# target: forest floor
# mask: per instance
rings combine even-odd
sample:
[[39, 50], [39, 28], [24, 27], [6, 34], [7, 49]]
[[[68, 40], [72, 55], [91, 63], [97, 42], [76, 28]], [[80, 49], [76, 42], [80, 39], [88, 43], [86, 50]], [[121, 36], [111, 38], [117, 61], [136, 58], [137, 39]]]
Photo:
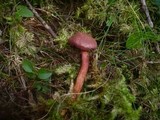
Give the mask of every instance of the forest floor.
[[[45, 0], [31, 0], [30, 3], [33, 8], [32, 10], [26, 0], [22, 1], [18, 0], [6, 0], [6, 2], [0, 1], [0, 91], [0, 120], [141, 120], [159, 120], [160, 116], [160, 19], [160, 2], [156, 0], [147, 1], [148, 10], [149, 15], [145, 15], [144, 6], [140, 1], [128, 0], [59, 0]], [[98, 46], [96, 50], [90, 51], [90, 63], [89, 68], [84, 85], [80, 94], [76, 100], [72, 101], [72, 91], [81, 63], [81, 55], [80, 50], [68, 44], [68, 39], [77, 32], [84, 32], [91, 35], [96, 39]], [[45, 21], [50, 28], [46, 28], [46, 24], [41, 23]], [[36, 15], [33, 10], [37, 11]]]

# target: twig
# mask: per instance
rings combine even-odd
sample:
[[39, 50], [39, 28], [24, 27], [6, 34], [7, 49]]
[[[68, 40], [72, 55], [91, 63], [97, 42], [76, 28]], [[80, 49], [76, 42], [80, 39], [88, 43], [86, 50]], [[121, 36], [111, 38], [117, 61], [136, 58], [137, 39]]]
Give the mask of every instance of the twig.
[[148, 23], [149, 24], [152, 29], [153, 27], [154, 26], [150, 16], [148, 8], [145, 0], [140, 0], [142, 5], [142, 9], [143, 9], [146, 15]]
[[37, 18], [43, 25], [46, 29], [46, 31], [47, 29], [49, 33], [50, 33], [55, 39], [57, 35], [56, 34], [48, 24], [44, 21], [33, 7], [28, 0], [25, 0], [26, 4], [28, 5], [30, 9], [34, 14]]

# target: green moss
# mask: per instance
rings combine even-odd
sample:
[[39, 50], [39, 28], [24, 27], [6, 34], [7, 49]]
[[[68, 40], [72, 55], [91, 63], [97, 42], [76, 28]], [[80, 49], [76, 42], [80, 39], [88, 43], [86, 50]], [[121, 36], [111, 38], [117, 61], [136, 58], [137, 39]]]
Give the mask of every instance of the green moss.
[[106, 93], [102, 96], [102, 102], [104, 101], [106, 102], [105, 98], [109, 99], [107, 101], [107, 105], [108, 103], [113, 105], [113, 107], [110, 113], [110, 119], [113, 120], [118, 116], [122, 116], [127, 120], [139, 120], [140, 115], [141, 111], [141, 107], [137, 108], [134, 108], [133, 105], [135, 102], [136, 98], [131, 92], [126, 84], [126, 80], [121, 71], [121, 69], [117, 68], [117, 77], [112, 80], [110, 80], [104, 88]]
[[26, 30], [23, 26], [19, 25], [17, 25], [13, 27], [10, 30], [10, 48], [17, 52], [17, 53], [21, 54], [34, 55], [34, 54], [36, 51], [36, 47], [34, 45], [34, 35]]

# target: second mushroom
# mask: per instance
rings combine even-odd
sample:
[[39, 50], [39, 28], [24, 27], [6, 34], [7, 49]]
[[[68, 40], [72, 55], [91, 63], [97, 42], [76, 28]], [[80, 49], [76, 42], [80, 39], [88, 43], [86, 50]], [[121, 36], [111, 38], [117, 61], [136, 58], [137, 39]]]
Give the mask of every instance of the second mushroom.
[[73, 93], [75, 93], [72, 97], [73, 101], [74, 100], [79, 96], [77, 95], [81, 92], [83, 84], [84, 84], [85, 77], [86, 77], [89, 65], [89, 51], [97, 48], [97, 43], [95, 39], [93, 38], [92, 37], [92, 36], [82, 32], [77, 32], [77, 33], [73, 35], [73, 36], [69, 38], [69, 44], [70, 44], [81, 50], [81, 66], [77, 77], [76, 80], [73, 90]]

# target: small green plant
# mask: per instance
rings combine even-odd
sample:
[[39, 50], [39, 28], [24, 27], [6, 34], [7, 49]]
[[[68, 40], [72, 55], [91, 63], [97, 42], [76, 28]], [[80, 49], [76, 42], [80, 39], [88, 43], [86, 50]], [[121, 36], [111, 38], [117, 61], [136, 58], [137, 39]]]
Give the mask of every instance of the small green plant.
[[157, 34], [150, 30], [146, 31], [148, 30], [145, 31], [139, 30], [136, 31], [132, 33], [131, 32], [126, 42], [126, 48], [131, 49], [136, 48], [140, 48], [144, 47], [144, 42], [148, 41], [155, 42], [156, 42], [160, 40], [160, 35]]
[[16, 5], [16, 9], [14, 13], [10, 16], [5, 17], [5, 19], [6, 19], [8, 24], [13, 25], [21, 22], [22, 20], [22, 18], [28, 18], [33, 17], [33, 15], [32, 11], [30, 11], [27, 7], [22, 5], [18, 5], [17, 7]]
[[23, 18], [28, 18], [33, 17], [33, 15], [32, 11], [30, 11], [27, 7], [22, 5], [19, 5], [15, 7], [15, 12], [13, 12], [13, 14], [9, 16], [7, 16], [3, 17], [7, 20], [7, 22], [10, 26], [10, 31], [9, 29], [10, 37], [9, 41], [10, 45], [10, 50], [12, 50], [12, 48], [18, 53], [22, 54], [33, 55], [33, 54], [36, 50], [36, 48], [33, 44], [34, 37], [33, 33], [26, 31], [28, 30], [24, 28], [21, 24]]
[[35, 80], [33, 85], [37, 90], [45, 93], [49, 91], [49, 89], [48, 85], [51, 81], [52, 72], [42, 68], [37, 70], [35, 66], [32, 62], [27, 59], [24, 59], [22, 62], [22, 67], [26, 73], [29, 78]]

